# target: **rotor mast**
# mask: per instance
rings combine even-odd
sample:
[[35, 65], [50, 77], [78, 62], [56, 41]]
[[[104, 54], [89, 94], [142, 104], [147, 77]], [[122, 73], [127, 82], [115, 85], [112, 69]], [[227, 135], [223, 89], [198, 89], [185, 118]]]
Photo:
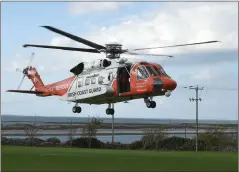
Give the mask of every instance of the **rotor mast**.
[[120, 58], [120, 56], [122, 53], [122, 45], [118, 43], [112, 42], [114, 43], [111, 43], [105, 44], [106, 48], [105, 52], [106, 54], [106, 58], [112, 59], [116, 59]]

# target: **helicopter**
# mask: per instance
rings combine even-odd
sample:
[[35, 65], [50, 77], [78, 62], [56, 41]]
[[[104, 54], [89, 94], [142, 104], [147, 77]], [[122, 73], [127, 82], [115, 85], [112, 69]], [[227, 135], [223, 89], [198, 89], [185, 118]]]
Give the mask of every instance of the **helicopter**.
[[[211, 41], [157, 47], [132, 49], [122, 49], [122, 45], [116, 42], [106, 44], [104, 46], [61, 30], [51, 26], [40, 26], [58, 34], [62, 35], [75, 41], [86, 45], [92, 48], [84, 48], [66, 47], [45, 45], [27, 44], [23, 45], [24, 48], [29, 47], [45, 48], [72, 51], [76, 51], [92, 53], [105, 53], [105, 58], [95, 60], [88, 62], [81, 62], [69, 70], [74, 75], [68, 78], [51, 84], [45, 85], [35, 67], [31, 66], [30, 62], [24, 70], [18, 69], [16, 70], [23, 73], [23, 77], [17, 90], [6, 90], [9, 92], [32, 94], [40, 97], [59, 96], [59, 100], [76, 103], [75, 104], [72, 109], [72, 113], [79, 113], [83, 110], [78, 104], [94, 104], [99, 105], [104, 104], [108, 104], [108, 108], [106, 110], [106, 115], [115, 115], [114, 105], [115, 103], [124, 102], [137, 99], [143, 99], [147, 108], [156, 108], [156, 103], [152, 97], [161, 96], [169, 97], [176, 88], [178, 83], [170, 77], [165, 71], [163, 67], [159, 64], [151, 62], [141, 61], [133, 62], [124, 57], [121, 57], [121, 54], [136, 55], [173, 57], [172, 55], [156, 54], [137, 53], [137, 51], [150, 49], [174, 47], [202, 44], [215, 43], [220, 41]], [[20, 90], [20, 87], [26, 75], [33, 83], [33, 87], [29, 90]], [[32, 57], [33, 59], [34, 54], [33, 52]]]

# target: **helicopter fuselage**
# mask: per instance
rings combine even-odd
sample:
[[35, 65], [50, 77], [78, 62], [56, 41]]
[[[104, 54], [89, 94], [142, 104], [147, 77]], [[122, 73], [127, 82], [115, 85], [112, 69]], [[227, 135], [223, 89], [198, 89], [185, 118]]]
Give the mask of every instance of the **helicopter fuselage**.
[[[101, 69], [82, 72], [82, 74], [76, 75], [65, 80], [41, 87], [40, 87], [35, 90], [39, 91], [44, 93], [37, 96], [59, 96], [60, 100], [78, 103], [97, 104], [105, 104], [114, 103], [136, 99], [148, 97], [160, 96], [164, 96], [166, 93], [170, 94], [176, 87], [177, 83], [173, 80], [166, 74], [161, 66], [157, 64], [148, 63], [144, 62], [138, 62], [131, 65], [115, 65], [108, 67], [103, 70]], [[29, 76], [30, 79], [33, 76]], [[34, 79], [31, 80], [34, 82]], [[120, 82], [124, 80], [124, 82]]]

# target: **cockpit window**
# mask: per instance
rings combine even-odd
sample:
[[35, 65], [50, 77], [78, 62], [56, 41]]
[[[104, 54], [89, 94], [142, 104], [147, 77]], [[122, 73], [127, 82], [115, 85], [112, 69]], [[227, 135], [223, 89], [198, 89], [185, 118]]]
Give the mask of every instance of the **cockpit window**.
[[154, 66], [154, 68], [158, 73], [160, 76], [165, 76], [170, 78], [169, 74], [168, 76], [167, 74], [162, 67], [158, 68]]
[[163, 74], [165, 76], [170, 78], [170, 76], [166, 73], [162, 67], [161, 66], [160, 70]]
[[151, 77], [152, 76], [157, 76], [157, 71], [156, 73], [155, 69], [150, 66], [146, 66], [147, 69]]
[[144, 66], [139, 66], [137, 69], [137, 80], [145, 79], [149, 77], [149, 76], [147, 72], [147, 71]]
[[158, 69], [157, 67], [153, 66], [153, 67], [159, 76], [162, 76], [162, 74]]

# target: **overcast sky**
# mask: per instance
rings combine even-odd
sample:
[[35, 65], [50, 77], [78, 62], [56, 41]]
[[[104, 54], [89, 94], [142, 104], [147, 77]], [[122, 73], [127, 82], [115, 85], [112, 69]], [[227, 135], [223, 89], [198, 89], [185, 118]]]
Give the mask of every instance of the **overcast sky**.
[[[105, 110], [108, 105], [82, 105], [82, 114], [73, 114], [71, 109], [75, 104], [61, 101], [56, 97], [49, 97], [43, 98], [25, 94], [6, 93], [6, 89], [16, 89], [22, 77], [21, 73], [15, 72], [16, 68], [25, 66], [28, 58], [32, 52], [36, 53], [33, 63], [37, 68], [44, 83], [48, 84], [72, 76], [69, 70], [78, 63], [104, 57], [104, 54], [97, 55], [80, 52], [67, 52], [59, 50], [28, 48], [21, 48], [25, 43], [83, 47], [87, 47], [38, 26], [49, 25], [64, 30], [103, 45], [114, 40], [122, 44], [125, 48], [135, 48], [160, 46], [194, 42], [200, 41], [219, 40], [221, 43], [194, 46], [151, 50], [149, 53], [162, 53], [174, 55], [173, 59], [153, 57], [138, 57], [138, 58], [162, 64], [166, 71], [178, 84], [178, 88], [172, 93], [171, 97], [154, 97], [157, 104], [156, 109], [148, 109], [145, 105], [143, 100], [134, 100], [127, 104], [119, 103], [115, 105], [115, 117], [156, 118], [170, 118], [195, 119], [195, 104], [188, 99], [195, 96], [195, 91], [181, 88], [190, 85], [200, 85], [206, 88], [198, 94], [203, 100], [199, 106], [199, 119], [238, 119], [238, 90], [225, 90], [238, 88], [238, 14], [237, 3], [227, 2], [150, 2], [78, 2], [2, 2], [2, 9], [1, 78], [1, 102], [2, 114], [52, 116], [78, 116], [99, 115], [106, 118]], [[32, 87], [32, 83], [26, 79], [21, 88], [28, 90]], [[136, 58], [132, 56], [126, 58]]]

